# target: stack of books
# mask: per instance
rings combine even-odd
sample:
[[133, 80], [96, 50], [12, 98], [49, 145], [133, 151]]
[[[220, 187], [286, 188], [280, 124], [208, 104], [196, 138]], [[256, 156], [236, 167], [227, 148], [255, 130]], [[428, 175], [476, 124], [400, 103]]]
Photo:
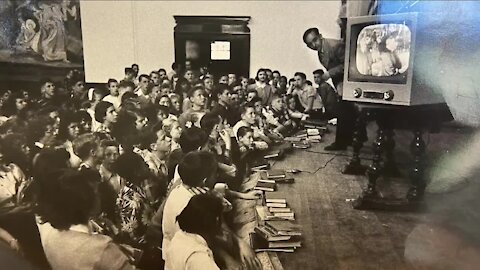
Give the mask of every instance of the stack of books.
[[286, 137], [285, 136], [284, 141], [291, 142], [294, 148], [298, 148], [305, 149], [309, 147], [309, 143], [313, 143], [320, 142], [322, 137], [321, 136], [324, 132], [324, 130], [320, 130], [319, 128], [306, 128], [308, 129], [301, 130], [294, 136]]
[[258, 218], [260, 224], [270, 220], [295, 220], [295, 214], [288, 205], [284, 195], [283, 196], [277, 192], [266, 192], [265, 195], [265, 201], [264, 205], [257, 205], [256, 210]]
[[296, 248], [301, 247], [301, 242], [298, 236], [286, 235], [280, 235], [275, 232], [270, 226], [264, 225], [262, 226], [257, 226], [254, 231], [254, 233], [251, 237], [251, 244], [253, 249], [257, 252], [265, 251], [278, 252], [294, 252]]
[[307, 130], [306, 128], [307, 136], [307, 140], [310, 142], [319, 142], [321, 141], [321, 137], [320, 132], [317, 128], [308, 128]]
[[265, 171], [261, 171], [260, 173], [260, 177], [259, 182], [274, 183], [293, 183], [294, 181], [293, 173], [285, 172], [285, 170], [276, 170], [270, 169], [272, 170]]
[[278, 193], [269, 193], [265, 194], [265, 205], [268, 211], [267, 214], [267, 220], [294, 220], [295, 218], [294, 213], [288, 205], [285, 197], [283, 194], [276, 192]]
[[305, 128], [317, 128], [326, 131], [327, 129], [327, 125], [325, 121], [316, 120], [310, 119], [305, 119], [307, 120], [303, 120], [302, 123]]
[[275, 235], [284, 236], [291, 236], [293, 237], [298, 236], [302, 236], [302, 233], [300, 225], [292, 222], [290, 221], [283, 221], [279, 220], [277, 221], [273, 220], [271, 221], [266, 221], [265, 226], [269, 228]]
[[257, 226], [254, 230], [254, 232], [251, 236], [251, 242], [252, 246], [256, 252], [264, 251], [283, 252], [294, 252], [296, 248], [300, 248], [302, 243], [301, 240], [302, 232], [300, 226], [290, 221], [267, 221], [265, 224]]

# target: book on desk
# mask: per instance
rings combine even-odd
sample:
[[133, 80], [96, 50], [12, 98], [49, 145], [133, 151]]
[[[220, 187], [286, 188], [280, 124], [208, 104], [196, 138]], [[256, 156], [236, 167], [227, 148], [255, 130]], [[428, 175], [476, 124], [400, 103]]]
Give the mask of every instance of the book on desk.
[[[292, 239], [296, 237], [288, 236], [283, 236], [285, 240], [277, 240], [280, 238], [273, 240], [268, 240], [264, 238], [263, 234], [258, 232], [263, 229], [256, 228], [255, 232], [251, 234], [250, 238], [252, 247], [256, 252], [261, 251], [289, 252], [294, 252], [296, 248], [301, 247], [301, 240]], [[285, 237], [289, 237], [288, 239]], [[272, 236], [267, 236], [270, 237]], [[271, 239], [273, 238], [268, 238]]]
[[276, 183], [266, 182], [258, 181], [255, 187], [254, 188], [255, 190], [259, 190], [268, 192], [272, 192], [276, 190], [277, 188]]
[[261, 182], [278, 183], [292, 183], [294, 182], [294, 178], [293, 174], [289, 172], [285, 172], [285, 170], [270, 170], [266, 171], [261, 171], [260, 173], [260, 177], [259, 181]]

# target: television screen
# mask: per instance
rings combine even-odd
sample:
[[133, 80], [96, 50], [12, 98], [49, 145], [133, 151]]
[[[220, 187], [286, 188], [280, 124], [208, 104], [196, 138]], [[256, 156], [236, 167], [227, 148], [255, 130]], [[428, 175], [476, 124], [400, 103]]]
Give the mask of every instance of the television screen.
[[373, 23], [352, 25], [350, 44], [350, 55], [349, 80], [361, 82], [375, 82], [384, 83], [405, 84], [407, 80], [407, 72], [409, 68], [410, 50], [412, 34], [408, 24], [403, 23]]

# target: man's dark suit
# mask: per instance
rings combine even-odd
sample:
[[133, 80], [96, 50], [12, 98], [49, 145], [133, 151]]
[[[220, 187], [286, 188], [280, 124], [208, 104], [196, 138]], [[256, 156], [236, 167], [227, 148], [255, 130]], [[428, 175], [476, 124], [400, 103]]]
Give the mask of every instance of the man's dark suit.
[[343, 101], [341, 97], [342, 94], [344, 70], [345, 52], [345, 44], [342, 40], [323, 39], [322, 45], [318, 52], [319, 60], [329, 73], [333, 83], [337, 90], [340, 96], [336, 111], [337, 115], [337, 126], [335, 142], [336, 145], [342, 148], [351, 144], [354, 130], [355, 130], [355, 122], [358, 114], [353, 102]]

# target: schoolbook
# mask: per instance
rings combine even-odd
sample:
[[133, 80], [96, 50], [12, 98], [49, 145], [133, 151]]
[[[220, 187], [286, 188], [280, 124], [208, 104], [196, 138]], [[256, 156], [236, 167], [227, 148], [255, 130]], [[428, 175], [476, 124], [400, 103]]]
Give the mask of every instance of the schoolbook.
[[302, 142], [296, 142], [292, 143], [292, 146], [297, 149], [307, 149], [312, 146], [311, 145], [310, 143], [305, 141], [300, 141]]
[[280, 158], [282, 155], [282, 151], [278, 150], [270, 152], [266, 154], [265, 154], [263, 158], [268, 159]]
[[286, 195], [284, 192], [276, 191], [278, 192], [269, 193], [265, 194], [265, 200], [268, 204], [268, 202], [275, 203], [282, 203], [287, 204]]
[[270, 179], [282, 178], [286, 177], [285, 171], [284, 170], [272, 169], [267, 171], [267, 177]]
[[287, 235], [278, 235], [271, 231], [272, 230], [265, 226], [256, 226], [254, 230], [259, 236], [266, 240], [270, 242], [282, 241], [286, 241], [291, 239], [291, 236]]
[[278, 208], [286, 208], [287, 206], [287, 204], [286, 203], [276, 202], [272, 202], [266, 201], [266, 205], [267, 207]]
[[276, 185], [277, 184], [273, 183], [257, 182], [257, 184], [255, 188], [257, 190], [270, 191], [275, 191], [276, 189]]
[[319, 140], [321, 140], [321, 136], [319, 135], [313, 135], [315, 136], [310, 136], [308, 137], [308, 141], [311, 142], [315, 140], [321, 141]]
[[258, 179], [258, 182], [271, 183], [276, 183], [276, 181], [271, 179], [261, 177], [261, 178]]
[[289, 142], [301, 142], [302, 140], [302, 138], [294, 137], [286, 137], [285, 136], [284, 141]]
[[294, 213], [292, 212], [288, 212], [284, 213], [280, 212], [275, 212], [277, 213], [272, 213], [274, 217], [289, 218], [287, 219], [294, 218]]
[[269, 178], [268, 171], [261, 171], [260, 174], [260, 178], [265, 182], [270, 182], [275, 181], [275, 183], [293, 183], [295, 179], [294, 179], [294, 174], [283, 171], [278, 171], [281, 173], [279, 174], [274, 176], [270, 176]]
[[316, 129], [320, 129], [321, 130], [326, 128], [325, 125], [326, 125], [325, 121], [316, 120], [312, 119], [305, 119], [307, 120], [302, 120], [301, 123], [306, 127], [311, 127]]
[[270, 242], [266, 240], [262, 237], [256, 233], [252, 233], [250, 238], [251, 240], [251, 244], [252, 248], [256, 251], [259, 250], [263, 250], [274, 251], [271, 249], [278, 249], [275, 251], [280, 252], [293, 252], [297, 247], [301, 247], [301, 242], [299, 241], [288, 241], [290, 240], [282, 241], [278, 241]]
[[308, 135], [306, 130], [300, 130], [295, 136], [295, 137], [299, 138], [303, 139], [301, 138], [306, 138]]
[[265, 226], [269, 227], [275, 234], [281, 235], [285, 235], [298, 236], [302, 235], [301, 229], [300, 225], [287, 220], [269, 220], [265, 222]]
[[251, 170], [254, 171], [268, 170], [270, 168], [270, 164], [265, 160], [256, 160], [251, 163]]
[[269, 212], [274, 213], [285, 213], [292, 212], [292, 210], [290, 208], [286, 207], [270, 207], [267, 205]]

